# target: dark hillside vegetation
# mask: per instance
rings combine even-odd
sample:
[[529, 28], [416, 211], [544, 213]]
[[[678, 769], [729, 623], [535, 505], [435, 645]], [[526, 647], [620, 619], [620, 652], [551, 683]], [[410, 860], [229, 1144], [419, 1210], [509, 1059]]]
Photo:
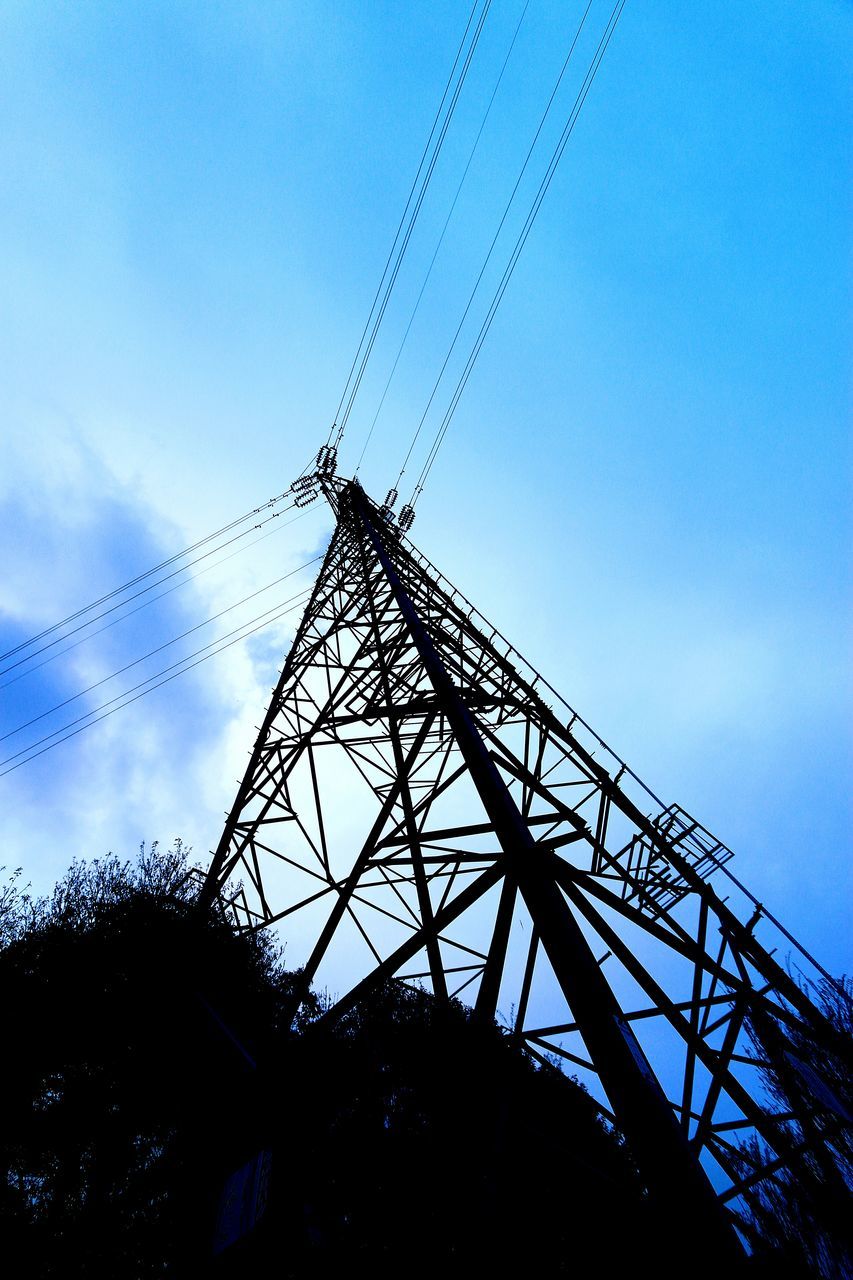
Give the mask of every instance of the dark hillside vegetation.
[[[779, 1113], [797, 1116], [796, 1127], [789, 1126], [792, 1141], [817, 1138], [821, 1141], [805, 1148], [797, 1162], [795, 1175], [790, 1169], [758, 1185], [746, 1234], [758, 1254], [771, 1251], [777, 1265], [786, 1267], [793, 1273], [829, 1279], [853, 1277], [853, 1080], [850, 1069], [853, 1034], [853, 981], [843, 978], [839, 982], [824, 978], [816, 988], [804, 989], [825, 1016], [834, 1037], [821, 1045], [804, 1035], [800, 1024], [767, 1018], [750, 1021], [750, 1035], [756, 1055], [775, 1064], [763, 1072], [765, 1086]], [[756, 1155], [763, 1158], [760, 1139], [754, 1138], [742, 1148], [744, 1172], [754, 1166]]]
[[[336, 1021], [324, 1017], [324, 1002], [312, 994], [295, 1025], [289, 1017], [295, 980], [265, 937], [236, 936], [223, 919], [199, 912], [184, 848], [167, 851], [143, 850], [134, 865], [114, 859], [73, 866], [48, 899], [33, 903], [12, 884], [0, 898], [0, 980], [5, 1018], [0, 1216], [7, 1276], [48, 1277], [244, 1276], [329, 1277], [352, 1271], [378, 1278], [405, 1275], [547, 1274], [551, 1275], [686, 1274], [664, 1267], [665, 1241], [678, 1226], [652, 1213], [628, 1154], [581, 1087], [553, 1068], [535, 1064], [495, 1026], [478, 1024], [467, 1009], [394, 981]], [[690, 1275], [701, 1275], [701, 1249], [692, 1248]], [[781, 1275], [770, 1254], [764, 1268], [747, 1274]], [[783, 1274], [811, 1275], [791, 1261]]]
[[[261, 1028], [274, 1033], [277, 1002], [276, 970], [269, 952], [236, 939], [224, 923], [203, 919], [192, 907], [181, 846], [166, 855], [143, 852], [135, 868], [112, 859], [73, 867], [48, 900], [35, 904], [19, 900], [6, 914], [0, 969], [8, 1047], [2, 1066], [4, 1109], [2, 1152], [6, 1175], [0, 1187], [3, 1234], [24, 1275], [162, 1276], [191, 1256], [209, 1218], [212, 1190], [251, 1142], [251, 1113], [231, 1099], [250, 1067], [223, 1025], [251, 1044]], [[238, 1111], [246, 1113], [238, 1126], [230, 1121]]]

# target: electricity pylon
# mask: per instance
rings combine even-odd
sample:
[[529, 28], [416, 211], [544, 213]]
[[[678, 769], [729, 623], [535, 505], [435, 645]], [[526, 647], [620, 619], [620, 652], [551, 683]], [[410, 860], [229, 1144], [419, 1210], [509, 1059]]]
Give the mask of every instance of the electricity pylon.
[[[728, 878], [731, 852], [678, 806], [665, 807], [410, 543], [358, 485], [323, 474], [301, 482], [304, 496], [321, 487], [336, 513], [336, 528], [207, 875], [204, 896], [224, 903], [243, 929], [280, 926], [305, 985], [331, 980], [336, 992], [326, 1018], [342, 1015], [373, 987], [393, 977], [423, 984], [440, 1000], [459, 996], [483, 1019], [496, 1019], [535, 1059], [567, 1062], [624, 1135], [651, 1195], [710, 1258], [736, 1257], [741, 1248], [731, 1215], [765, 1179], [796, 1169], [808, 1154], [833, 1167], [831, 1154], [846, 1113], [819, 1066], [825, 1055], [843, 1052], [837, 1033], [757, 936], [772, 926], [731, 876], [723, 899], [708, 881], [714, 871]], [[773, 1112], [761, 1074], [783, 1062], [801, 1104], [798, 1114]], [[816, 1046], [811, 1063], [802, 1059], [802, 1044]]]

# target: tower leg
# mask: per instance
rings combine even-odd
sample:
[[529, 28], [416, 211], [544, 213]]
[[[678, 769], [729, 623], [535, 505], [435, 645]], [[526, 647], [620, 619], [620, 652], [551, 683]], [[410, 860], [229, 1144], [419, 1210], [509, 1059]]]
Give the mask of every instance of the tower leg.
[[499, 841], [508, 877], [516, 884], [535, 925], [558, 982], [578, 1024], [619, 1124], [626, 1136], [651, 1194], [682, 1242], [687, 1236], [702, 1248], [706, 1261], [720, 1267], [744, 1258], [739, 1240], [705, 1173], [692, 1151], [654, 1074], [553, 875], [547, 850], [536, 842], [492, 758], [473, 717], [453, 683], [397, 573], [359, 490], [352, 490], [356, 514], [380, 564]]

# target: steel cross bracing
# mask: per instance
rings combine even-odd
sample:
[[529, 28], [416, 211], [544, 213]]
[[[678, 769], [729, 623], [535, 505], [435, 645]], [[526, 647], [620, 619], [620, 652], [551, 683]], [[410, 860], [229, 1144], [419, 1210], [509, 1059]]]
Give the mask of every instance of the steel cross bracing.
[[[406, 541], [356, 484], [323, 477], [323, 487], [337, 514], [336, 530], [273, 696], [207, 878], [205, 895], [219, 894], [243, 929], [281, 926], [289, 966], [304, 966], [304, 980], [336, 992], [328, 1018], [341, 1014], [372, 986], [392, 976], [424, 985], [439, 997], [460, 997], [486, 1018], [496, 1017], [535, 1059], [561, 1059], [588, 1087], [605, 1115], [624, 1130], [650, 1188], [726, 1252], [733, 1241], [719, 1206], [738, 1209], [764, 1179], [798, 1167], [806, 1150], [829, 1156], [846, 1115], [827, 1082], [786, 1048], [793, 1033], [823, 1051], [846, 1052], [827, 1023], [759, 938], [766, 925], [750, 902], [723, 900], [706, 879], [732, 855], [676, 805], [648, 815], [638, 802], [651, 797], [601, 743], [595, 759], [584, 722], [559, 714], [540, 696], [541, 680]], [[775, 1114], [761, 1083], [761, 1068], [782, 1054], [799, 1085], [801, 1112]], [[740, 1141], [755, 1138], [746, 1157]]]

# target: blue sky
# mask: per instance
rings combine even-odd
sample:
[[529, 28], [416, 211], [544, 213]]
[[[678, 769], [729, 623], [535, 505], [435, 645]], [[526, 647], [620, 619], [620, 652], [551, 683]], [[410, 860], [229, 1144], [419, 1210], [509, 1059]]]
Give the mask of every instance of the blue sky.
[[[665, 799], [681, 803], [737, 852], [736, 872], [834, 972], [849, 971], [849, 482], [849, 95], [850, 7], [834, 0], [789, 5], [629, 1], [418, 506], [413, 539]], [[0, 590], [3, 650], [286, 487], [326, 436], [463, 24], [463, 3], [110, 3], [11, 2], [0, 13], [3, 279], [0, 307], [0, 518], [6, 555]], [[293, 623], [289, 619], [3, 779], [4, 861], [44, 889], [69, 861], [180, 834], [201, 854], [215, 842]], [[380, 498], [398, 470], [582, 9], [532, 0], [360, 475]], [[96, 640], [0, 692], [3, 732], [317, 554], [331, 526], [316, 511]], [[495, 0], [343, 444], [342, 470], [352, 472], [522, 5]], [[549, 123], [462, 343], [465, 355], [560, 126]], [[439, 394], [404, 484], [413, 483], [455, 378]], [[589, 30], [601, 31], [607, 7], [595, 3]], [[564, 117], [578, 78], [556, 102]]]

